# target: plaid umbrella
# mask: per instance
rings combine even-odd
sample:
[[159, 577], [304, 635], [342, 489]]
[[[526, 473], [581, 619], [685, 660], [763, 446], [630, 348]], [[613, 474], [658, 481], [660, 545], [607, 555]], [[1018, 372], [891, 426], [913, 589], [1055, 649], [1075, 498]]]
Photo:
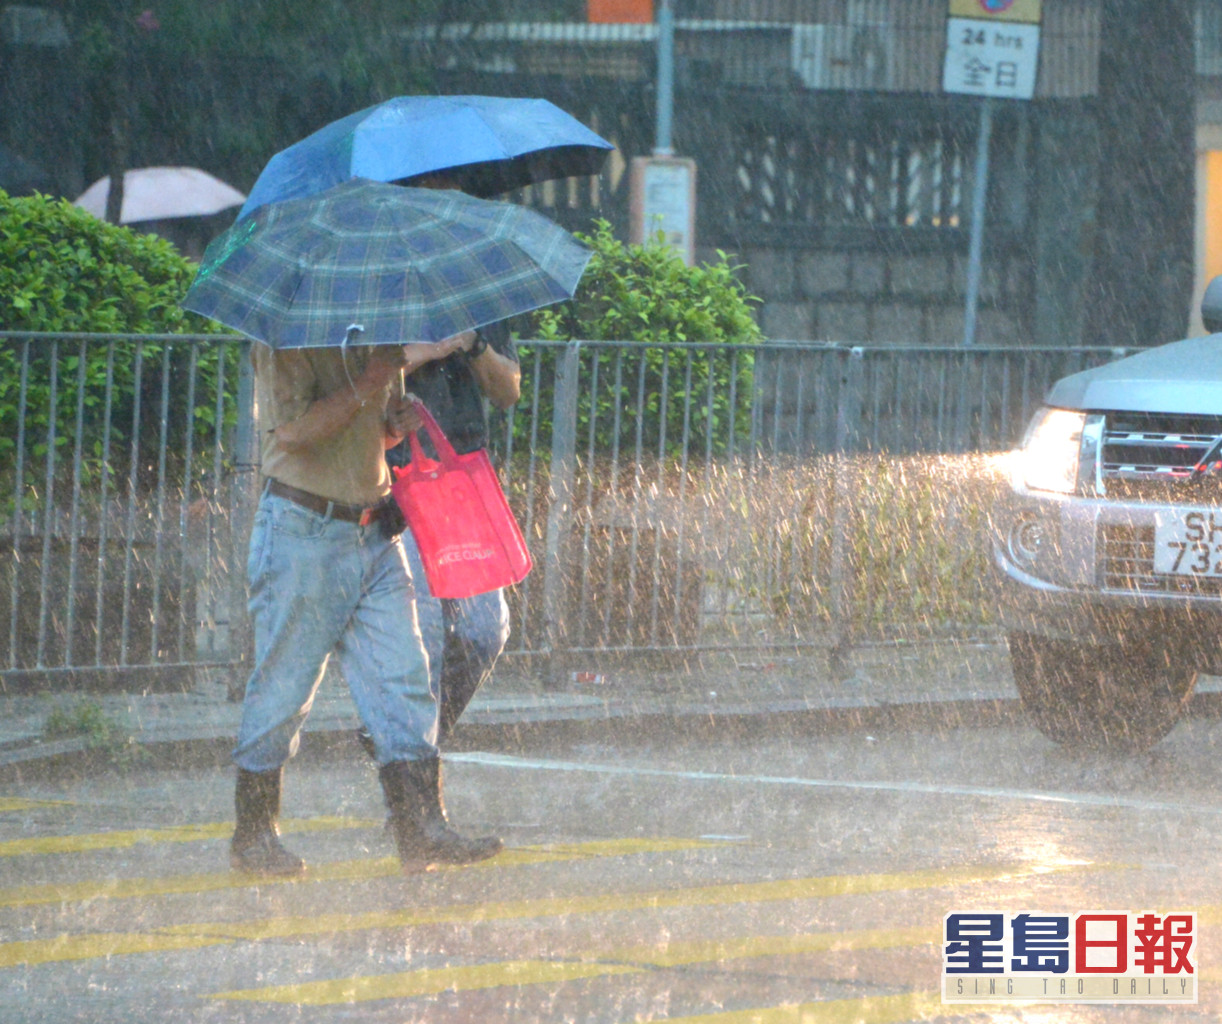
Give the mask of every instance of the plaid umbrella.
[[277, 349], [341, 345], [355, 329], [360, 344], [395, 344], [436, 340], [572, 297], [591, 254], [556, 224], [524, 207], [474, 198], [458, 191], [409, 188], [352, 178], [312, 197], [263, 206], [211, 242], [182, 305]]

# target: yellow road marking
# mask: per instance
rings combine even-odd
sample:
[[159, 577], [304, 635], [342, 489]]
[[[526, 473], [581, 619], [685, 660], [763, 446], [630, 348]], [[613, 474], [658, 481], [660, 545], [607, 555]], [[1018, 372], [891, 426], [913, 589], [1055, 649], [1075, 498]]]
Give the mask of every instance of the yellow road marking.
[[838, 1000], [668, 1018], [666, 1024], [895, 1024], [908, 1021], [934, 1019], [945, 1016], [961, 1017], [986, 1008], [973, 1006], [945, 1006], [936, 992], [910, 992], [901, 994]]
[[508, 985], [519, 986], [642, 972], [668, 967], [725, 962], [733, 960], [823, 952], [898, 948], [940, 943], [941, 928], [920, 928], [818, 933], [789, 936], [758, 936], [710, 942], [686, 942], [577, 953], [566, 961], [523, 960], [439, 968], [216, 993], [211, 998], [317, 1006], [426, 995], [452, 990], [457, 992]]
[[107, 958], [116, 955], [139, 953], [157, 953], [227, 944], [225, 937], [211, 937], [204, 935], [169, 936], [158, 933], [90, 933], [81, 935], [62, 935], [50, 940], [35, 940], [7, 943], [0, 947], [0, 966], [6, 966]]
[[[221, 822], [153, 829], [144, 829], [56, 836], [34, 837], [0, 842], [0, 857], [84, 852], [108, 849], [121, 849], [144, 843], [188, 842], [230, 837], [233, 830], [233, 823]], [[281, 831], [287, 833], [378, 827], [382, 822], [373, 820], [323, 816], [309, 819], [290, 819], [281, 823]]]
[[257, 883], [252, 882], [251, 876], [233, 872], [189, 874], [158, 878], [112, 879], [74, 883], [53, 883], [45, 885], [16, 887], [0, 890], [0, 906], [9, 907], [108, 899], [140, 898], [248, 888], [252, 885], [290, 885], [326, 881], [365, 880], [396, 875], [401, 871], [395, 858], [377, 858], [310, 865], [308, 874], [300, 878], [258, 878]]
[[886, 929], [775, 936], [753, 936], [735, 939], [672, 943], [661, 946], [639, 946], [603, 954], [604, 959], [644, 963], [656, 968], [662, 968], [732, 960], [815, 953], [910, 947], [942, 943], [941, 927], [924, 927]]
[[[72, 883], [56, 883], [0, 889], [0, 908], [103, 899], [140, 898], [248, 888], [253, 884], [250, 876], [229, 872], [216, 872], [153, 878], [110, 879]], [[508, 849], [494, 859], [467, 866], [463, 870], [511, 867], [598, 857], [670, 852], [724, 845], [706, 841], [663, 838], [654, 840], [636, 839], [614, 840], [575, 844], [549, 844]], [[401, 871], [397, 858], [387, 857], [310, 865], [308, 874], [301, 878], [257, 879], [260, 886], [371, 879], [397, 876]]]
[[[1016, 879], [1069, 870], [1115, 870], [1117, 866], [1074, 862], [1050, 868], [993, 867], [989, 868], [962, 868], [873, 875], [824, 876], [764, 882], [737, 883], [662, 890], [425, 907], [355, 914], [326, 914], [268, 919], [250, 922], [187, 924], [163, 929], [170, 934], [225, 934], [235, 940], [255, 940], [364, 930], [541, 917], [811, 899]], [[3, 961], [4, 947], [0, 945], [0, 965]]]
[[369, 976], [248, 990], [239, 990], [217, 994], [212, 998], [316, 1006], [354, 1003], [383, 999], [407, 998], [444, 992], [483, 989], [502, 986], [520, 986], [561, 982], [613, 975], [640, 973], [645, 969], [635, 966], [540, 960], [519, 960], [451, 968], [430, 969], [377, 976]]
[[61, 806], [71, 806], [70, 801], [48, 800], [40, 800], [11, 797], [0, 797], [0, 813], [7, 812], [21, 811], [38, 808]]
[[[193, 936], [210, 944], [223, 941], [248, 941], [418, 926], [572, 915], [808, 899], [1020, 879], [1071, 870], [1116, 871], [1117, 865], [1070, 862], [1050, 867], [1029, 868], [1004, 866], [857, 876], [828, 876], [753, 883], [740, 883], [654, 891], [430, 907], [351, 914], [325, 914], [276, 918], [250, 922], [204, 922], [165, 927], [148, 934], [173, 940]], [[50, 962], [60, 959], [58, 939], [0, 944], [0, 967]], [[89, 934], [74, 937], [87, 942]]]

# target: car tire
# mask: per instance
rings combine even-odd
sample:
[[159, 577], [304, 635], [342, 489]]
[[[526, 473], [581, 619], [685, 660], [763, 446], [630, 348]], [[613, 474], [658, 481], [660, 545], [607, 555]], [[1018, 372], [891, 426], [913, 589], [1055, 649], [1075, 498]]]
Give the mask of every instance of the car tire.
[[1014, 680], [1024, 707], [1037, 729], [1051, 740], [1067, 746], [1133, 752], [1145, 750], [1163, 738], [1183, 715], [1195, 686], [1197, 675], [1195, 668], [1177, 664], [1157, 642], [1141, 643], [1087, 644], [1018, 633], [1008, 636]]

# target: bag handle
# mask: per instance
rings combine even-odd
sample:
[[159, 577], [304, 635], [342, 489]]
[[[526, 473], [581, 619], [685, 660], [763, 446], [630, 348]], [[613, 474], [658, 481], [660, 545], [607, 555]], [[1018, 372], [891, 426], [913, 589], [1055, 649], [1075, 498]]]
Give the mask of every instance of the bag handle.
[[[457, 453], [433, 416], [419, 397], [409, 392], [406, 396], [413, 404], [415, 410], [420, 416], [423, 422], [423, 428], [428, 434], [442, 464], [448, 467], [456, 465], [458, 461]], [[408, 436], [414, 463], [422, 466], [425, 456], [420, 444], [417, 431], [411, 431]]]

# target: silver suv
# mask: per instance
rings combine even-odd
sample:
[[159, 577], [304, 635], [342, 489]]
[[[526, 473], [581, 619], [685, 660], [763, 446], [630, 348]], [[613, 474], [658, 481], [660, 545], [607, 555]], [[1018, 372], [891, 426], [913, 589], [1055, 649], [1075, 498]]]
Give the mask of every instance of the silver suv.
[[[1029, 427], [1012, 476], [1010, 492], [992, 520], [994, 557], [1002, 581], [1003, 611], [1015, 681], [1026, 710], [1042, 733], [1059, 743], [1141, 750], [1160, 740], [1183, 714], [1199, 673], [1222, 674], [1222, 388], [1222, 336], [1214, 335], [1169, 344], [1064, 378], [1053, 385]], [[1222, 276], [1211, 282], [1201, 306], [1206, 329], [1222, 332]]]

